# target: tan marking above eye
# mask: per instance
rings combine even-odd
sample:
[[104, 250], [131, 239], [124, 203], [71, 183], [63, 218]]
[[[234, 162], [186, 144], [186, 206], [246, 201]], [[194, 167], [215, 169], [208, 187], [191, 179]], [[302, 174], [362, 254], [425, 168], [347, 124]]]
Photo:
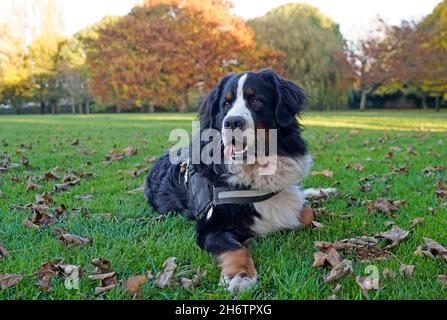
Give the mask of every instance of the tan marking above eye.
[[248, 88], [245, 90], [245, 94], [248, 96], [253, 96], [254, 94], [254, 90], [252, 88]]
[[233, 100], [233, 95], [231, 91], [227, 92], [227, 93], [225, 97], [227, 101], [229, 101]]

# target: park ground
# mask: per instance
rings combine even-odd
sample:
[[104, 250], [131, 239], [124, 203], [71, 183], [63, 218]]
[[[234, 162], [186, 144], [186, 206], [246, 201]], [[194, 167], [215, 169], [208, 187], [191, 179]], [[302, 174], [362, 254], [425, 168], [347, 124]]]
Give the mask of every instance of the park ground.
[[[26, 276], [18, 285], [0, 291], [0, 299], [131, 299], [123, 285], [125, 278], [150, 272], [155, 276], [162, 268], [163, 263], [168, 257], [177, 256], [177, 277], [192, 277], [198, 268], [207, 273], [196, 288], [188, 289], [176, 284], [160, 290], [151, 279], [142, 286], [142, 299], [232, 299], [231, 295], [218, 285], [219, 270], [213, 257], [197, 248], [195, 242], [194, 223], [181, 216], [172, 215], [162, 218], [147, 205], [141, 192], [132, 192], [144, 183], [144, 169], [150, 168], [154, 156], [160, 156], [171, 144], [167, 138], [173, 128], [190, 129], [194, 114], [122, 114], [114, 115], [0, 116], [0, 152], [10, 154], [11, 162], [19, 165], [0, 174], [0, 244], [10, 253], [0, 260], [0, 274], [18, 274]], [[320, 203], [332, 214], [321, 214], [317, 219], [325, 227], [281, 232], [254, 240], [251, 247], [260, 282], [251, 290], [239, 295], [238, 299], [327, 299], [338, 282], [342, 285], [337, 295], [339, 299], [366, 299], [354, 276], [367, 275], [365, 268], [370, 265], [377, 266], [380, 278], [380, 289], [369, 291], [369, 299], [447, 299], [447, 287], [437, 277], [447, 273], [447, 265], [442, 259], [415, 255], [417, 247], [424, 244], [423, 236], [447, 246], [447, 225], [446, 198], [436, 197], [436, 182], [447, 179], [447, 171], [441, 167], [447, 165], [447, 113], [404, 111], [308, 113], [301, 118], [305, 126], [304, 135], [315, 159], [312, 171], [332, 171], [334, 176], [310, 175], [303, 183], [305, 187], [336, 186], [341, 194]], [[383, 261], [364, 262], [348, 252], [342, 257], [353, 261], [353, 274], [332, 283], [325, 283], [322, 277], [330, 272], [330, 268], [312, 268], [315, 241], [333, 241], [390, 231], [390, 220], [400, 228], [411, 232], [409, 236], [393, 249], [391, 258]], [[80, 184], [51, 194], [56, 206], [64, 203], [68, 214], [54, 224], [38, 229], [26, 227], [21, 221], [32, 216], [31, 210], [11, 210], [12, 205], [34, 203], [36, 195], [52, 190], [61, 180], [67, 170], [96, 174], [89, 178], [82, 178]], [[56, 258], [63, 258], [65, 263], [82, 267], [84, 271], [80, 278], [79, 290], [67, 290], [62, 276], [53, 277], [51, 292], [42, 292], [37, 276], [31, 276], [42, 264]], [[94, 292], [99, 283], [88, 278], [94, 267], [90, 260], [102, 257], [108, 259], [119, 283], [116, 288], [97, 296]], [[365, 202], [380, 198], [407, 201], [397, 211], [390, 213], [368, 212]], [[69, 233], [93, 239], [90, 245], [83, 246], [67, 246], [54, 235], [55, 228], [63, 228]], [[34, 180], [42, 189], [26, 191], [29, 177], [43, 177], [50, 170], [59, 176], [58, 180]], [[113, 149], [123, 150], [133, 145], [128, 157], [115, 161], [106, 161], [106, 154]], [[401, 263], [416, 267], [410, 277], [399, 273]], [[361, 192], [359, 180], [369, 175], [370, 192]], [[382, 275], [386, 267], [398, 274], [393, 280]], [[412, 226], [413, 218], [424, 218], [423, 223]], [[85, 208], [78, 214], [72, 213], [72, 208]], [[29, 160], [28, 166], [20, 160], [22, 155]], [[90, 194], [94, 199], [80, 198]]]

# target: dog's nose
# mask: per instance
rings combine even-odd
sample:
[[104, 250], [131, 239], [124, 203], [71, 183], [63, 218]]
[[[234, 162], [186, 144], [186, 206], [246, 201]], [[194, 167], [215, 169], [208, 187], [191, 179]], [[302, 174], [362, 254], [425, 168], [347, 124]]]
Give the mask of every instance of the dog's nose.
[[233, 129], [231, 130], [239, 129], [243, 129], [245, 125], [246, 122], [244, 118], [240, 116], [229, 116], [231, 117], [227, 117], [224, 121], [224, 125], [225, 129]]

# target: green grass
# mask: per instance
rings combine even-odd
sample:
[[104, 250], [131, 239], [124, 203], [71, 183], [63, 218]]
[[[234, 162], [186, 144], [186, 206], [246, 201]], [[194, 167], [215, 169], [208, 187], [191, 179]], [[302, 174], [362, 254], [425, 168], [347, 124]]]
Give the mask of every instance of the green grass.
[[[172, 128], [190, 129], [194, 115], [164, 114], [124, 114], [120, 115], [50, 116], [0, 116], [0, 150], [12, 155], [12, 162], [20, 163], [20, 156], [15, 154], [20, 144], [33, 144], [32, 150], [25, 149], [24, 154], [30, 160], [31, 168], [18, 167], [0, 175], [0, 189], [4, 195], [0, 200], [0, 241], [11, 253], [10, 257], [0, 260], [0, 273], [31, 274], [44, 262], [61, 256], [67, 263], [82, 266], [85, 271], [80, 282], [80, 290], [66, 290], [61, 278], [55, 279], [51, 293], [41, 293], [35, 278], [27, 278], [15, 287], [0, 291], [1, 299], [128, 299], [121, 282], [118, 288], [99, 296], [94, 295], [95, 283], [86, 276], [94, 269], [90, 262], [93, 258], [104, 257], [109, 259], [120, 280], [149, 271], [156, 275], [167, 257], [176, 256], [180, 270], [195, 270], [199, 267], [207, 272], [199, 287], [191, 291], [176, 286], [163, 290], [155, 288], [151, 281], [143, 286], [143, 299], [232, 299], [231, 295], [218, 285], [219, 270], [212, 256], [198, 249], [195, 243], [194, 223], [174, 214], [162, 220], [155, 219], [159, 215], [147, 206], [142, 193], [130, 195], [126, 192], [141, 186], [145, 175], [134, 178], [118, 170], [131, 170], [147, 156], [159, 155], [170, 146], [168, 135]], [[424, 176], [420, 171], [427, 166], [447, 165], [447, 113], [413, 112], [353, 112], [308, 113], [302, 118], [306, 127], [304, 134], [316, 159], [312, 170], [318, 171], [329, 169], [335, 172], [333, 178], [310, 176], [304, 182], [305, 187], [329, 186], [339, 180], [338, 190], [363, 200], [372, 200], [383, 197], [408, 201], [394, 216], [383, 214], [369, 214], [363, 205], [349, 207], [343, 198], [332, 198], [322, 205], [339, 214], [353, 214], [352, 220], [345, 220], [324, 215], [318, 220], [326, 226], [322, 229], [310, 229], [281, 232], [254, 240], [251, 246], [260, 279], [258, 286], [238, 297], [246, 299], [326, 299], [331, 295], [333, 284], [325, 284], [321, 277], [330, 270], [312, 267], [315, 240], [334, 241], [354, 236], [371, 235], [390, 229], [383, 222], [394, 219], [399, 227], [412, 231], [412, 235], [393, 250], [394, 257], [387, 261], [363, 263], [353, 257], [355, 275], [365, 275], [365, 267], [373, 263], [381, 272], [386, 266], [398, 273], [399, 263], [414, 264], [416, 269], [411, 279], [399, 275], [392, 281], [381, 276], [381, 289], [370, 291], [370, 299], [447, 299], [447, 287], [437, 280], [438, 275], [447, 273], [447, 266], [442, 260], [415, 256], [413, 252], [426, 236], [447, 246], [447, 209], [438, 208], [434, 215], [429, 214], [428, 207], [436, 208], [443, 202], [435, 197], [435, 180], [446, 179], [446, 171]], [[27, 175], [40, 176], [58, 165], [62, 171], [71, 169], [97, 173], [99, 177], [83, 180], [80, 185], [66, 191], [55, 193], [52, 199], [71, 208], [86, 206], [92, 213], [90, 217], [70, 216], [56, 225], [78, 235], [93, 238], [93, 245], [85, 247], [67, 247], [52, 235], [53, 226], [37, 230], [24, 227], [21, 220], [32, 215], [28, 212], [11, 210], [9, 205], [32, 203], [37, 192], [25, 192]], [[408, 166], [409, 172], [390, 176], [388, 186], [373, 181], [373, 190], [368, 193], [359, 192], [358, 179], [370, 175], [383, 175], [402, 165]], [[103, 165], [104, 155], [115, 147], [122, 149], [131, 145], [139, 147], [138, 154], [108, 165]], [[338, 295], [342, 299], [364, 299], [353, 275], [339, 280], [343, 286]], [[362, 172], [344, 168], [346, 163], [361, 162], [366, 169]], [[96, 198], [91, 202], [76, 201], [75, 195], [92, 194]], [[393, 159], [384, 159], [390, 147], [403, 147], [403, 152], [395, 152]], [[425, 217], [425, 223], [412, 229], [410, 222], [414, 217]], [[51, 191], [56, 181], [42, 182], [43, 191]], [[412, 144], [420, 156], [407, 155], [406, 148]], [[97, 154], [88, 156], [79, 154], [81, 149], [95, 150]], [[10, 181], [11, 175], [16, 175], [25, 183], [21, 184]], [[112, 212], [115, 219], [107, 220], [102, 213]], [[69, 143], [79, 137], [80, 146], [74, 146]], [[90, 167], [82, 166], [89, 160], [94, 164]], [[362, 144], [368, 138], [371, 142], [367, 147]], [[378, 141], [385, 135], [387, 139], [383, 144]], [[367, 150], [376, 146], [375, 152]], [[9, 146], [2, 146], [4, 139]]]

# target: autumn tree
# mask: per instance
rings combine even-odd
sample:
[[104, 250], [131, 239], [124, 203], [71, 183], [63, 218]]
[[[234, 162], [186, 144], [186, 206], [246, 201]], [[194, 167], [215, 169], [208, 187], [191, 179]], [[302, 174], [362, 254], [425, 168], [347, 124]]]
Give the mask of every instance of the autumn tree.
[[191, 92], [206, 91], [215, 85], [224, 74], [260, 67], [276, 67], [267, 61], [277, 62], [282, 53], [255, 47], [252, 33], [243, 20], [230, 14], [230, 3], [223, 0], [208, 0], [204, 1], [192, 0], [150, 0], [133, 9], [131, 13], [113, 25], [103, 30], [97, 40], [90, 43], [87, 62], [91, 73], [91, 89], [105, 103], [118, 105], [118, 110], [132, 107], [177, 105], [180, 112], [189, 111], [189, 96]]
[[29, 60], [25, 50], [26, 48], [24, 26], [24, 21], [25, 17], [19, 7], [13, 6], [10, 10], [14, 17], [9, 17], [4, 23], [0, 25], [0, 36], [1, 40], [0, 45], [0, 101], [8, 103], [12, 106], [17, 113], [20, 113], [22, 106], [25, 102], [32, 94], [33, 85], [30, 80], [31, 76]]
[[310, 108], [336, 108], [346, 105], [351, 81], [346, 72], [350, 69], [345, 52], [345, 42], [337, 24], [332, 20], [324, 15], [316, 8], [307, 4], [291, 3], [279, 7], [269, 12], [264, 16], [250, 20], [249, 25], [253, 28], [256, 42], [261, 43], [285, 53], [287, 57], [283, 61], [283, 65], [289, 78], [302, 85], [308, 92], [311, 99]]

